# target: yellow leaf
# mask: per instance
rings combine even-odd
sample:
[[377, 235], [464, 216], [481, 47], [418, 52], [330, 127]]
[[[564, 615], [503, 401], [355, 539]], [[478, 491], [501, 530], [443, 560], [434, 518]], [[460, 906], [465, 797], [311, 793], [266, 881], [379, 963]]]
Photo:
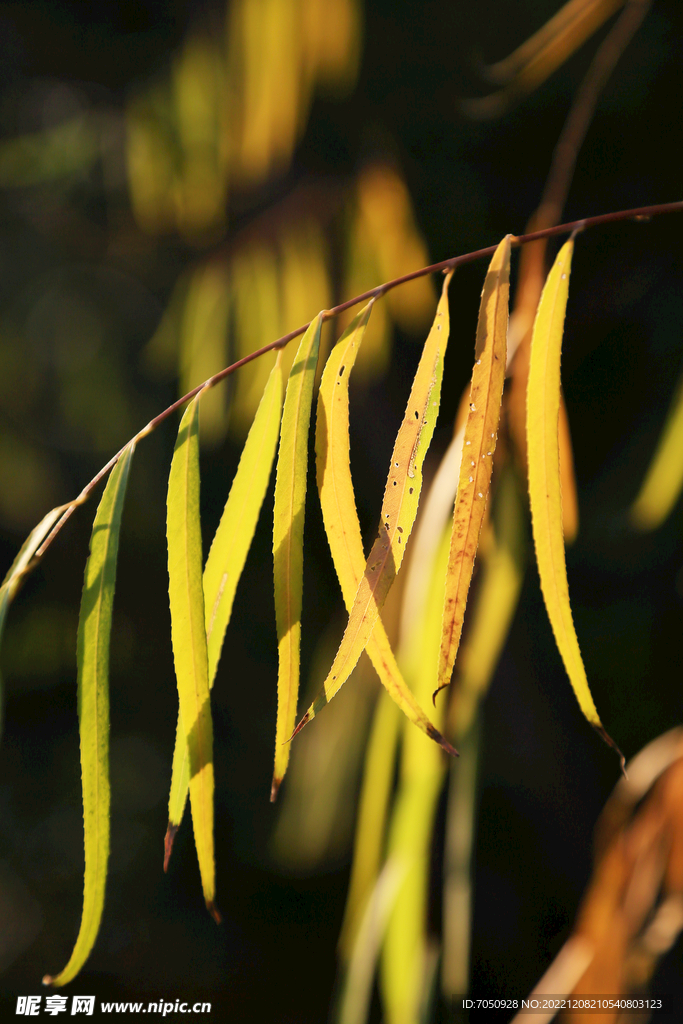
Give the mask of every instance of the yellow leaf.
[[270, 800], [275, 800], [289, 760], [291, 735], [294, 727], [299, 686], [301, 612], [303, 585], [303, 540], [310, 415], [323, 316], [322, 311], [311, 323], [300, 344], [289, 378], [283, 411], [275, 490], [273, 544], [275, 600], [279, 668], [275, 763]]
[[[420, 1001], [424, 990], [429, 961], [427, 926], [430, 851], [437, 803], [445, 775], [446, 762], [433, 745], [427, 743], [422, 735], [404, 725], [399, 787], [389, 825], [386, 858], [404, 864], [405, 874], [398, 888], [387, 926], [382, 952], [380, 979], [386, 1024], [410, 1024], [419, 1018]], [[425, 599], [417, 620], [401, 639], [399, 658], [416, 697], [429, 700], [439, 655], [446, 572], [449, 552], [450, 533], [447, 522], [425, 568], [428, 578]]]
[[[399, 569], [417, 511], [422, 482], [422, 465], [434, 432], [439, 405], [444, 356], [449, 334], [448, 287], [452, 272], [446, 276], [433, 325], [427, 338], [414, 380], [404, 418], [396, 438], [382, 507], [379, 535], [372, 548], [349, 615], [349, 621], [338, 652], [321, 692], [305, 714], [297, 727], [297, 732], [321, 710], [348, 678], [372, 634], [379, 617], [379, 613]], [[433, 737], [430, 725], [426, 731]]]
[[171, 633], [180, 709], [189, 759], [190, 795], [195, 840], [205, 901], [214, 918], [220, 919], [215, 904], [215, 873], [213, 828], [214, 803], [213, 741], [208, 672], [208, 663], [202, 578], [202, 547], [199, 508], [199, 448], [198, 441], [199, 395], [189, 405], [182, 418], [176, 443], [169, 478], [167, 506], [167, 531]]
[[[227, 361], [229, 301], [228, 275], [224, 266], [214, 261], [196, 269], [190, 281], [182, 317], [180, 333], [180, 395], [185, 394], [223, 368]], [[203, 396], [200, 435], [202, 444], [215, 445], [223, 439], [227, 425], [224, 388], [213, 388]]]
[[[346, 608], [350, 612], [365, 569], [365, 559], [350, 469], [349, 448], [349, 380], [374, 304], [372, 300], [353, 320], [331, 353], [321, 380], [317, 410], [316, 442], [318, 487], [326, 532]], [[367, 652], [385, 688], [408, 718], [451, 754], [453, 750], [433, 726], [403, 679], [397, 664], [382, 622], [378, 619], [367, 646]]]
[[462, 105], [464, 110], [472, 116], [482, 118], [499, 116], [514, 99], [528, 94], [540, 85], [559, 67], [610, 17], [623, 5], [624, 0], [570, 0], [567, 4], [540, 30], [507, 58], [489, 69], [489, 76], [496, 81], [508, 82], [503, 89], [486, 97], [465, 101]]
[[389, 809], [401, 721], [396, 704], [390, 701], [387, 693], [381, 691], [375, 710], [367, 747], [356, 829], [352, 867], [344, 919], [339, 941], [339, 950], [343, 961], [348, 962], [354, 948], [366, 907], [375, 885], [381, 866], [386, 823]]
[[630, 517], [634, 526], [641, 530], [651, 530], [661, 525], [671, 511], [683, 487], [683, 378], [679, 383], [664, 429], [645, 479], [631, 510]]
[[510, 254], [510, 236], [506, 236], [494, 253], [483, 288], [479, 316], [469, 405], [455, 506], [448, 567], [436, 692], [449, 684], [461, 636], [466, 603], [490, 484], [493, 454], [496, 444], [506, 364]]
[[557, 645], [581, 709], [588, 720], [619, 753], [623, 763], [623, 757], [603, 728], [591, 695], [570, 608], [562, 525], [562, 503], [559, 464], [558, 425], [560, 398], [560, 358], [573, 246], [572, 238], [560, 250], [544, 287], [533, 330], [527, 397], [527, 436], [529, 491], [535, 549], [544, 600]]

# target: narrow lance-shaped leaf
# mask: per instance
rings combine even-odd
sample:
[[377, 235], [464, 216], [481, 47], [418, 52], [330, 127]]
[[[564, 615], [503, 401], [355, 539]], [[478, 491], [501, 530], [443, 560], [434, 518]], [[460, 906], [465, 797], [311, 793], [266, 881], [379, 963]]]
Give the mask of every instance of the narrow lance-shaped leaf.
[[562, 523], [562, 503], [559, 464], [558, 423], [560, 396], [560, 358], [573, 246], [572, 238], [562, 247], [546, 280], [533, 329], [527, 396], [527, 440], [530, 502], [535, 550], [544, 600], [557, 645], [581, 709], [588, 720], [621, 757], [623, 769], [624, 759], [602, 726], [591, 695], [570, 608]]
[[[349, 380], [373, 305], [372, 300], [355, 318], [343, 334], [327, 361], [318, 396], [316, 433], [317, 477], [323, 518], [332, 556], [346, 607], [350, 611], [365, 569], [365, 559], [350, 468], [349, 409]], [[456, 753], [430, 721], [404, 680], [393, 653], [381, 619], [379, 617], [367, 645], [367, 652], [381, 681], [393, 699], [410, 720], [451, 754]]]
[[289, 376], [283, 411], [275, 490], [273, 543], [275, 603], [279, 667], [275, 760], [271, 791], [271, 802], [275, 800], [289, 761], [291, 735], [294, 727], [299, 686], [301, 613], [303, 586], [303, 536], [307, 477], [308, 439], [314, 380], [318, 357], [323, 315], [322, 311], [310, 325], [301, 342]]
[[83, 799], [85, 860], [83, 913], [79, 932], [74, 949], [66, 966], [56, 977], [45, 976], [44, 983], [59, 986], [65, 985], [78, 974], [90, 953], [97, 936], [103, 910], [110, 842], [109, 723], [109, 653], [117, 555], [121, 518], [133, 446], [126, 447], [112, 471], [95, 517], [81, 600], [77, 645], [78, 667], [78, 703]]
[[[399, 783], [388, 831], [386, 860], [395, 859], [405, 864], [406, 872], [397, 892], [384, 939], [379, 980], [386, 1024], [410, 1024], [419, 1018], [420, 999], [425, 987], [425, 970], [428, 963], [427, 948], [427, 912], [429, 881], [429, 854], [436, 810], [447, 763], [433, 745], [426, 743], [423, 736], [404, 724]], [[450, 525], [447, 520], [436, 548], [424, 568], [429, 581], [417, 621], [407, 633], [402, 635], [399, 653], [401, 664], [417, 695], [428, 701], [431, 692], [439, 654], [446, 573], [450, 542]], [[441, 718], [444, 711], [443, 706], [436, 711]]]
[[444, 355], [449, 336], [448, 286], [452, 275], [451, 271], [445, 279], [434, 322], [427, 338], [413, 383], [404, 418], [396, 438], [382, 506], [379, 533], [371, 551], [352, 606], [347, 627], [337, 654], [320, 693], [297, 726], [296, 733], [328, 703], [350, 675], [375, 628], [379, 613], [402, 562], [403, 554], [415, 520], [421, 490], [423, 462], [434, 432], [439, 407]]
[[215, 874], [213, 829], [214, 801], [213, 744], [208, 674], [208, 663], [202, 578], [202, 550], [199, 505], [199, 446], [198, 441], [199, 395], [189, 405], [182, 418], [174, 452], [169, 479], [167, 505], [167, 530], [171, 631], [180, 710], [189, 757], [190, 795], [195, 840], [206, 906], [216, 920], [220, 920], [215, 904]]
[[[63, 505], [51, 510], [31, 532], [24, 543], [7, 573], [0, 588], [0, 645], [2, 642], [6, 618], [9, 607], [30, 564], [36, 552], [68, 505]], [[0, 735], [2, 731], [3, 719], [3, 708], [2, 681], [0, 676]]]
[[449, 684], [461, 636], [466, 603], [490, 485], [493, 456], [496, 444], [505, 372], [508, 316], [510, 255], [510, 236], [506, 236], [496, 249], [487, 273], [482, 293], [477, 330], [475, 356], [457, 494], [455, 504], [446, 585], [436, 693]]
[[[241, 576], [266, 492], [276, 451], [282, 405], [283, 384], [280, 352], [274, 365], [246, 441], [227, 501], [204, 568], [203, 584], [208, 655], [208, 674], [210, 688], [214, 681], [238, 583]], [[174, 838], [183, 816], [189, 790], [189, 756], [181, 719], [179, 715], [173, 762], [172, 780], [169, 802], [169, 824], [166, 836], [164, 865], [167, 869]]]

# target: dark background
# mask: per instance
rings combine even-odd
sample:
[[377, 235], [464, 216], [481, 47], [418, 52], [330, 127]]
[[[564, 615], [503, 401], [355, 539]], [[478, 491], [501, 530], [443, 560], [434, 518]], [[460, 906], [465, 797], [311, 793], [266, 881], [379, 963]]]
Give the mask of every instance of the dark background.
[[[267, 846], [275, 815], [268, 801], [275, 716], [276, 649], [270, 577], [270, 533], [265, 510], [239, 590], [215, 692], [217, 893], [225, 923], [218, 930], [204, 910], [188, 821], [182, 826], [168, 876], [160, 872], [176, 711], [170, 640], [164, 528], [166, 480], [176, 426], [171, 421], [140, 447], [134, 461], [121, 538], [112, 657], [112, 859], [102, 931], [84, 971], [66, 991], [122, 1000], [211, 1000], [216, 1020], [326, 1021], [335, 979], [335, 949], [348, 879], [348, 862], [306, 878], [287, 876], [271, 865]], [[683, 597], [681, 502], [661, 529], [644, 537], [630, 533], [625, 520], [661, 430], [683, 359], [680, 221], [676, 215], [592, 230], [577, 241], [564, 347], [563, 381], [574, 441], [582, 530], [567, 559], [574, 616], [595, 701], [606, 728], [629, 758], [657, 734], [681, 722], [680, 645]], [[533, 95], [495, 122], [471, 123], [459, 111], [458, 98], [484, 93], [475, 62], [503, 57], [559, 8], [554, 0], [447, 4], [367, 0], [361, 73], [356, 89], [344, 102], [318, 98], [290, 171], [251, 201], [236, 200], [231, 225], [237, 229], [302, 180], [345, 181], [370, 151], [389, 151], [401, 166], [433, 261], [495, 243], [508, 231], [520, 233], [539, 200], [552, 151], [570, 104], [604, 29]], [[534, 569], [530, 564], [511, 635], [485, 705], [475, 890], [472, 994], [523, 997], [565, 939], [590, 872], [592, 826], [618, 775], [618, 763], [580, 715], [554, 645]], [[5, 934], [4, 1013], [13, 1013], [16, 995], [39, 991], [42, 974], [59, 970], [71, 950], [82, 906], [82, 838], [75, 685], [75, 629], [93, 505], [75, 515], [17, 599], [10, 615], [3, 661], [6, 721], [0, 754], [0, 909]], [[139, 352], [154, 330], [175, 279], [196, 254], [176, 237], [154, 246], [129, 224], [113, 239], [112, 215], [96, 170], [73, 190], [13, 188], [0, 192], [0, 312], [4, 310], [3, 361], [15, 311], [31, 309], [32, 285], [43, 274], [75, 273], [108, 305], [124, 412], [114, 418], [109, 453], [176, 396], [172, 387], [153, 383], [139, 371]], [[121, 113], [129, 90], [162, 70], [194, 19], [210, 16], [210, 6], [185, 2], [24, 2], [0, 4], [0, 127], [5, 137], [32, 129], [32, 98], [64, 82], [94, 108]], [[681, 86], [683, 11], [677, 0], [658, 0], [607, 86], [578, 162], [565, 219], [677, 199], [681, 196]], [[43, 450], [54, 469], [54, 504], [72, 498], [108, 457], [61, 433], [59, 384], [38, 342], [25, 348], [21, 380], [34, 404], [24, 416], [23, 390], [3, 396], [0, 420]], [[389, 451], [418, 351], [399, 337], [388, 378], [355, 402], [352, 451], [363, 526], [372, 531]], [[483, 266], [475, 263], [456, 273], [451, 289], [452, 336], [436, 448], [443, 450], [470, 365]], [[307, 518], [303, 659], [340, 602], [314, 503]], [[202, 460], [202, 496], [206, 539], [212, 535], [240, 451], [228, 442]], [[0, 526], [1, 563], [8, 567], [23, 537], [50, 505], [37, 506], [24, 523], [6, 514]], [[683, 992], [679, 948], [665, 960], [653, 990]], [[20, 458], [4, 486], [23, 479]], [[51, 643], [48, 671], [41, 667], [40, 650]]]

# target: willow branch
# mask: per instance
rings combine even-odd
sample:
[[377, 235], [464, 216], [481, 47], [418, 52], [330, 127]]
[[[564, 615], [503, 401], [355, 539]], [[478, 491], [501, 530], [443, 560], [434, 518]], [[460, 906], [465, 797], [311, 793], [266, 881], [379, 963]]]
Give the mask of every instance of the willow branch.
[[[136, 444], [190, 400], [203, 391], [211, 389], [244, 365], [273, 350], [284, 348], [290, 341], [304, 333], [309, 326], [309, 322], [251, 353], [220, 371], [173, 403], [151, 420], [108, 461], [68, 506], [36, 553], [31, 568], [40, 560], [75, 510], [86, 502], [97, 485], [115, 465], [125, 449]], [[683, 211], [683, 201], [669, 203], [612, 212], [578, 220], [513, 237], [512, 245], [516, 247], [543, 238], [570, 233], [605, 224], [629, 220], [647, 220], [658, 215]], [[377, 286], [324, 312], [323, 320], [332, 319], [348, 309], [372, 298], [378, 298], [402, 284], [415, 279], [490, 257], [497, 248], [493, 245], [430, 265]]]

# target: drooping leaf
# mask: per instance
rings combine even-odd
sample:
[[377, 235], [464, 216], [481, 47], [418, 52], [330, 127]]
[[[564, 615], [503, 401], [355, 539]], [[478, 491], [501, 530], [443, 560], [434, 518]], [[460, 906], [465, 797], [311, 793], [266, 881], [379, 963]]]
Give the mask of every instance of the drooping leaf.
[[634, 526], [641, 530], [649, 530], [657, 528], [666, 518], [672, 509], [683, 487], [683, 379], [680, 380], [671, 406], [664, 429], [645, 479], [632, 507], [630, 518]]
[[299, 686], [300, 652], [300, 625], [303, 585], [303, 535], [307, 478], [308, 440], [313, 389], [323, 320], [321, 312], [311, 323], [301, 342], [289, 377], [283, 410], [275, 490], [273, 544], [275, 601], [279, 667], [275, 761], [271, 792], [271, 802], [275, 799], [288, 764], [290, 749], [289, 741], [294, 727]]
[[506, 236], [496, 249], [485, 280], [480, 306], [470, 398], [455, 506], [448, 567], [436, 692], [449, 684], [461, 636], [466, 603], [490, 484], [493, 456], [496, 445], [505, 372], [508, 316], [510, 252], [510, 236]]
[[348, 624], [339, 649], [321, 692], [305, 714], [297, 727], [296, 733], [322, 709], [348, 678], [374, 630], [381, 608], [400, 567], [417, 511], [422, 482], [422, 467], [435, 427], [439, 406], [444, 355], [449, 335], [448, 286], [452, 275], [451, 271], [445, 279], [435, 318], [423, 350], [413, 383], [405, 415], [395, 442], [382, 508], [379, 534], [370, 553], [352, 605]]
[[[269, 377], [263, 396], [247, 438], [225, 507], [204, 568], [203, 585], [207, 642], [209, 687], [213, 685], [236, 590], [254, 534], [271, 473], [276, 450], [282, 404], [283, 386], [280, 353]], [[182, 819], [189, 790], [189, 759], [182, 723], [179, 716], [173, 762], [172, 780], [169, 802], [169, 823], [165, 844], [165, 868], [167, 868], [174, 837]]]
[[[323, 518], [332, 556], [346, 607], [349, 613], [365, 569], [365, 559], [350, 469], [349, 448], [349, 380], [373, 305], [371, 301], [355, 318], [343, 334], [327, 361], [321, 382], [318, 399], [316, 432], [317, 478]], [[451, 754], [453, 750], [434, 727], [402, 677], [380, 617], [379, 617], [367, 645], [367, 652], [385, 688], [410, 720]]]
[[557, 645], [581, 709], [588, 720], [610, 745], [618, 749], [603, 728], [591, 695], [571, 612], [562, 529], [562, 502], [559, 465], [558, 426], [560, 395], [560, 358], [573, 246], [571, 238], [560, 250], [544, 287], [533, 330], [527, 397], [527, 440], [530, 501], [534, 542], [542, 592]]
[[386, 822], [388, 817], [401, 721], [396, 704], [389, 699], [389, 694], [381, 691], [375, 710], [369, 739], [367, 744], [362, 786], [361, 790], [351, 872], [344, 919], [339, 941], [339, 951], [343, 962], [347, 963], [351, 957], [367, 905], [375, 886], [381, 868]]
[[[544, 238], [523, 246], [519, 261], [514, 303], [510, 318], [508, 337], [508, 361], [511, 365], [511, 384], [507, 398], [507, 418], [519, 465], [527, 476], [526, 425], [526, 401], [532, 329], [546, 276], [546, 254], [549, 239]], [[578, 532], [579, 514], [570, 426], [564, 396], [561, 391], [559, 421], [559, 451], [562, 494], [563, 528], [565, 544], [572, 544]], [[530, 222], [530, 231], [550, 226], [545, 220], [534, 217]]]
[[202, 550], [199, 503], [199, 446], [198, 441], [199, 395], [189, 405], [182, 418], [174, 452], [169, 478], [167, 508], [167, 530], [171, 631], [181, 719], [189, 758], [190, 796], [195, 840], [205, 901], [214, 918], [219, 919], [215, 903], [215, 873], [213, 828], [214, 798], [213, 743], [208, 673], [208, 662], [202, 577]]
[[[356, 819], [356, 799], [371, 718], [377, 694], [375, 673], [368, 659], [360, 659], [353, 676], [353, 682], [339, 697], [334, 714], [323, 716], [317, 728], [304, 731], [292, 748], [287, 774], [287, 785], [278, 797], [279, 810], [277, 823], [271, 836], [270, 851], [276, 863], [289, 872], [310, 874], [344, 859], [350, 846]], [[316, 645], [310, 662], [309, 681], [313, 686], [313, 696], [335, 652], [338, 641], [339, 626], [336, 615], [324, 629]]]
[[338, 1024], [365, 1024], [368, 1020], [377, 960], [390, 912], [395, 900], [397, 890], [404, 878], [406, 870], [405, 863], [396, 858], [387, 860], [375, 879], [364, 905], [348, 960], [340, 996], [337, 1018]]
[[203, 575], [208, 653], [209, 681], [213, 684], [228, 623], [230, 619], [235, 593], [254, 534], [272, 470], [279, 433], [283, 386], [280, 353], [269, 377], [253, 423], [248, 435], [223, 513], [208, 555]]
[[[404, 864], [405, 874], [398, 888], [387, 926], [382, 952], [380, 978], [383, 1005], [387, 1024], [407, 1024], [419, 1018], [420, 1003], [430, 967], [427, 930], [430, 851], [437, 803], [445, 775], [446, 762], [437, 749], [415, 730], [404, 724], [398, 789], [390, 822], [386, 857]], [[425, 599], [418, 617], [406, 634], [402, 635], [399, 650], [400, 663], [418, 699], [428, 700], [431, 692], [440, 650], [441, 625], [450, 541], [448, 520], [425, 568], [428, 579]], [[445, 711], [442, 706], [436, 713], [438, 726]]]
[[480, 706], [494, 673], [517, 605], [526, 562], [526, 536], [522, 495], [513, 465], [496, 466], [497, 484], [492, 499], [492, 512], [485, 544], [483, 535], [480, 547], [477, 590], [469, 614], [469, 624], [457, 662], [445, 732], [459, 743], [460, 759], [449, 780], [444, 863], [442, 988], [451, 1000], [468, 992], [470, 978], [473, 874], [472, 868], [475, 834], [477, 791], [477, 763], [479, 758], [481, 725]]
[[110, 840], [109, 725], [109, 652], [118, 545], [122, 512], [133, 446], [126, 448], [113, 468], [95, 517], [81, 600], [78, 633], [78, 702], [83, 798], [85, 861], [83, 913], [78, 937], [67, 965], [57, 976], [44, 978], [44, 983], [58, 987], [66, 984], [78, 974], [90, 953], [97, 936], [103, 910]]

